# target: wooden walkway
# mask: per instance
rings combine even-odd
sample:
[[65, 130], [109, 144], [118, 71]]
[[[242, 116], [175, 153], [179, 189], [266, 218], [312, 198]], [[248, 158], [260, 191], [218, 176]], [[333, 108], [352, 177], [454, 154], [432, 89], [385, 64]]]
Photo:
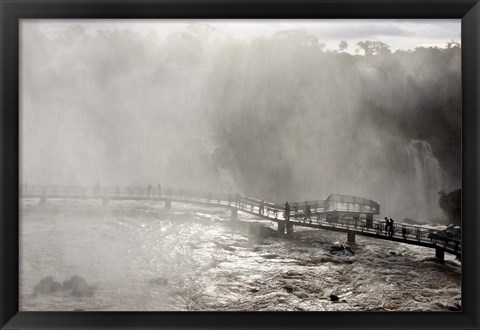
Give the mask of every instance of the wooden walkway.
[[[289, 216], [285, 219], [285, 206], [267, 202], [263, 202], [263, 212], [261, 212], [262, 201], [254, 198], [223, 193], [216, 193], [183, 189], [154, 187], [109, 187], [91, 186], [87, 187], [75, 186], [31, 186], [23, 185], [20, 190], [20, 198], [38, 198], [42, 203], [49, 199], [93, 199], [102, 200], [104, 205], [108, 205], [110, 201], [139, 200], [147, 200], [164, 202], [166, 210], [171, 208], [171, 203], [181, 203], [222, 207], [230, 208], [232, 220], [238, 219], [238, 211], [254, 215], [259, 218], [276, 222], [280, 233], [292, 234], [295, 226], [327, 230], [346, 233], [348, 242], [353, 243], [357, 235], [435, 249], [435, 256], [440, 260], [444, 260], [444, 253], [454, 254], [460, 261], [462, 252], [461, 237], [421, 227], [407, 224], [395, 223], [393, 232], [386, 233], [384, 220], [373, 219], [373, 214], [379, 214], [379, 204], [363, 198], [349, 196], [331, 195], [327, 200], [303, 202], [290, 202], [291, 208]], [[303, 220], [305, 216], [303, 206], [308, 204], [312, 212], [311, 219]]]

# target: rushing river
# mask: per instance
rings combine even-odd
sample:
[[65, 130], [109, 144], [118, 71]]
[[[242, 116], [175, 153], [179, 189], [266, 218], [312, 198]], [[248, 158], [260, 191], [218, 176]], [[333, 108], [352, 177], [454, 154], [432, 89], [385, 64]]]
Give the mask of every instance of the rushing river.
[[[100, 201], [75, 201], [51, 200], [40, 206], [37, 200], [22, 200], [20, 228], [20, 309], [26, 311], [70, 311], [74, 310], [97, 311], [234, 310], [330, 311], [337, 310], [436, 311], [457, 310], [461, 304], [461, 264], [447, 253], [446, 262], [441, 264], [434, 261], [435, 250], [357, 236], [352, 255], [349, 251], [331, 252], [331, 246], [334, 241], [346, 242], [346, 235], [327, 231], [296, 228], [293, 237], [280, 237], [275, 234], [276, 224], [239, 212], [239, 221], [231, 221], [229, 209], [173, 204], [172, 209], [165, 212], [162, 203], [135, 201], [110, 202], [110, 207], [103, 207]], [[96, 288], [92, 297], [75, 297], [63, 290], [50, 294], [34, 293], [34, 288], [42, 278], [49, 276], [61, 283], [76, 274]], [[339, 302], [331, 302], [330, 295], [339, 296]]]

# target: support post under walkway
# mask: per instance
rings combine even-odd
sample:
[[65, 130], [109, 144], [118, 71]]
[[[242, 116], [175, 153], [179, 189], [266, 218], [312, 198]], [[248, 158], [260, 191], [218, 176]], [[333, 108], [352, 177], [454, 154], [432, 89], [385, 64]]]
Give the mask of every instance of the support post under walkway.
[[359, 222], [359, 218], [358, 216], [354, 216], [353, 219], [353, 223], [355, 228], [357, 227]]
[[293, 224], [288, 221], [286, 223], [286, 232], [288, 236], [289, 234], [289, 236], [293, 234], [294, 230], [293, 228]]
[[171, 201], [170, 199], [166, 199], [164, 200], [165, 204], [165, 209], [167, 210], [171, 209]]
[[355, 232], [348, 230], [347, 233], [347, 242], [350, 243], [355, 243]]
[[237, 208], [233, 207], [229, 208], [231, 209], [231, 220], [238, 220], [238, 212]]
[[436, 247], [435, 250], [436, 250], [435, 254], [436, 258], [438, 261], [442, 261], [442, 263], [445, 259], [445, 250], [441, 247]]
[[283, 222], [278, 222], [277, 224], [278, 226], [277, 231], [278, 229], [278, 233], [282, 234], [281, 235], [285, 234], [285, 223]]

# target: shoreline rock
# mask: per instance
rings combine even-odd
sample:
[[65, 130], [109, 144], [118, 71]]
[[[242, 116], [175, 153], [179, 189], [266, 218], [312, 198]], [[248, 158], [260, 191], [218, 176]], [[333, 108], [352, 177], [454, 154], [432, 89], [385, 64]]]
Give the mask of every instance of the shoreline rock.
[[47, 276], [40, 280], [40, 282], [34, 287], [34, 291], [35, 293], [46, 294], [51, 294], [62, 290], [62, 286], [63, 285], [58, 282], [54, 281], [52, 276]]
[[86, 280], [82, 277], [78, 275], [75, 275], [71, 278], [63, 282], [63, 288], [66, 290], [71, 290], [71, 295], [75, 297], [89, 297], [93, 296], [95, 287], [87, 284]]

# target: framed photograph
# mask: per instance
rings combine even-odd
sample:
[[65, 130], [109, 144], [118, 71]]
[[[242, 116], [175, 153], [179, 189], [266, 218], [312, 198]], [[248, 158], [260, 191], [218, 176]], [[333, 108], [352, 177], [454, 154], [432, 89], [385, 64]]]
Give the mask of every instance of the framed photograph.
[[315, 328], [478, 329], [478, 292], [479, 74], [479, 1], [292, 1], [17, 1], [1, 0], [1, 193], [1, 281], [0, 329], [49, 328], [265, 328], [298, 329]]

